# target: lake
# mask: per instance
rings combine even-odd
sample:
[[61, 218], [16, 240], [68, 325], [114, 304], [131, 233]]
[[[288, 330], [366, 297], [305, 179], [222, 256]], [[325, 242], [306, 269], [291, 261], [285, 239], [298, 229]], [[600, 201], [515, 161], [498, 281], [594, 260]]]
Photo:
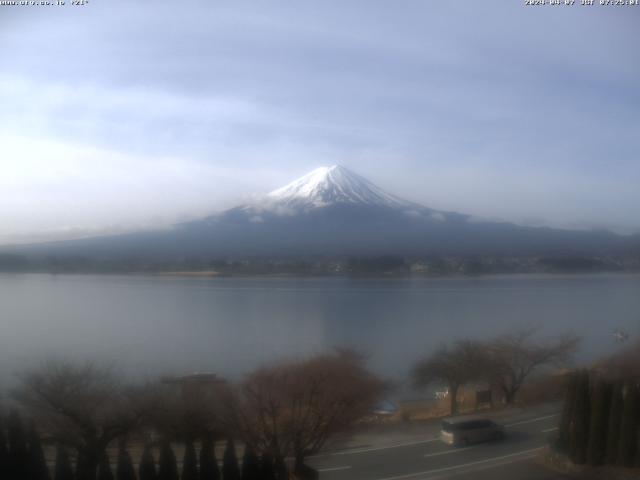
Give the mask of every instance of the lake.
[[0, 370], [2, 383], [11, 383], [12, 373], [53, 355], [114, 361], [127, 372], [149, 376], [161, 373], [185, 373], [211, 371], [234, 378], [263, 363], [282, 358], [293, 358], [342, 346], [353, 346], [369, 355], [370, 367], [383, 375], [402, 381], [414, 362], [444, 342], [463, 337], [484, 338], [523, 325], [539, 325], [546, 336], [571, 331], [584, 337], [579, 358], [591, 359], [619, 348], [611, 334], [614, 329], [628, 330], [632, 341], [640, 336], [640, 275], [622, 274], [490, 276], [469, 278], [229, 277], [211, 278], [32, 274], [0, 276]]

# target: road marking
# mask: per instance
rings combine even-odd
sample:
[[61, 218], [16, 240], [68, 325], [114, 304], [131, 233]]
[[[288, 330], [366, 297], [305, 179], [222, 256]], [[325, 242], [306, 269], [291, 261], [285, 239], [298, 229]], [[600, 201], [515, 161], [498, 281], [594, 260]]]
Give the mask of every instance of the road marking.
[[388, 449], [399, 448], [407, 446], [411, 446], [434, 442], [439, 441], [439, 438], [433, 438], [433, 439], [411, 442], [390, 445], [386, 446], [366, 448], [342, 451], [318, 455], [314, 456], [316, 458], [326, 456], [346, 455], [363, 453], [375, 451], [379, 451]]
[[441, 452], [433, 453], [424, 455], [424, 458], [426, 458], [444, 455], [456, 453], [460, 452], [474, 448], [475, 447], [466, 447], [462, 448], [458, 448]]
[[507, 426], [505, 427], [510, 427], [520, 425], [531, 423], [555, 417], [560, 415], [560, 413], [556, 413], [550, 415], [539, 417], [533, 419], [521, 421], [505, 425]]
[[484, 471], [498, 468], [506, 465], [510, 465], [519, 462], [525, 461], [535, 457], [535, 453], [525, 455], [512, 459], [508, 459], [495, 462], [488, 464], [476, 466], [462, 470], [457, 471], [443, 472], [439, 474], [431, 475], [426, 479], [421, 480], [441, 480], [449, 478], [455, 478], [461, 475], [471, 474]]
[[[436, 442], [440, 440], [438, 436], [431, 439], [419, 441], [401, 443], [378, 447], [374, 447], [337, 451], [339, 452], [323, 453], [307, 457], [310, 458], [318, 458], [341, 455], [347, 455], [364, 453], [404, 447]], [[553, 414], [513, 423], [511, 424], [507, 424], [506, 427], [510, 427], [539, 421], [555, 417], [560, 415], [560, 413]]]
[[558, 427], [552, 427], [554, 428], [545, 429], [540, 432], [542, 433], [546, 433], [558, 430]]
[[329, 472], [336, 471], [347, 470], [353, 468], [350, 466], [340, 466], [338, 467], [332, 467], [316, 470], [319, 472]]
[[491, 462], [497, 461], [533, 453], [547, 447], [543, 446], [497, 457], [494, 457], [482, 460], [436, 469], [390, 477], [386, 477], [378, 480], [399, 480], [412, 478], [426, 475], [435, 474], [448, 471], [460, 469], [467, 467], [484, 464]]

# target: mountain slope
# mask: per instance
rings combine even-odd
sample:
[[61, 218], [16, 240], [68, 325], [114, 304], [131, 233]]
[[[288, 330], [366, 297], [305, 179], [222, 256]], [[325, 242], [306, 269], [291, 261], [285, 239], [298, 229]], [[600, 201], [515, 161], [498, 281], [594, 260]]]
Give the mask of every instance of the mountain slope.
[[[339, 165], [318, 168], [281, 188], [274, 190], [255, 203], [240, 206], [206, 218], [205, 223], [214, 224], [228, 220], [236, 222], [246, 220], [256, 223], [263, 223], [267, 219], [280, 223], [284, 220], [294, 218], [298, 221], [304, 222], [305, 217], [319, 220], [324, 217], [323, 224], [332, 218], [339, 224], [343, 221], [345, 216], [349, 218], [349, 222], [360, 224], [374, 216], [378, 216], [377, 223], [384, 222], [383, 215], [388, 220], [395, 216], [405, 219], [422, 219], [440, 222], [454, 218], [459, 219], [468, 217], [463, 215], [438, 211], [403, 199], [387, 192], [359, 175]], [[201, 220], [184, 225], [199, 226]]]
[[339, 165], [317, 169], [283, 187], [273, 191], [257, 202], [236, 207], [200, 220], [176, 225], [172, 230], [87, 239], [23, 247], [14, 250], [42, 255], [81, 256], [105, 258], [152, 258], [159, 259], [197, 257], [206, 258], [263, 256], [356, 255], [395, 254], [400, 255], [489, 255], [609, 254], [636, 248], [640, 243], [637, 237], [622, 237], [609, 232], [589, 232], [523, 227], [507, 223], [479, 222], [464, 214], [438, 211], [400, 198], [386, 192], [362, 177]]
[[191, 252], [206, 252], [210, 247], [234, 255], [381, 254], [385, 253], [418, 255], [433, 254], [496, 254], [601, 253], [625, 247], [626, 240], [609, 232], [581, 232], [543, 228], [520, 227], [509, 223], [479, 222], [467, 215], [451, 212], [438, 211], [400, 198], [383, 190], [359, 175], [341, 166], [319, 168], [281, 188], [272, 191], [258, 202], [237, 207], [202, 220], [181, 225], [184, 237], [192, 239], [189, 248]]

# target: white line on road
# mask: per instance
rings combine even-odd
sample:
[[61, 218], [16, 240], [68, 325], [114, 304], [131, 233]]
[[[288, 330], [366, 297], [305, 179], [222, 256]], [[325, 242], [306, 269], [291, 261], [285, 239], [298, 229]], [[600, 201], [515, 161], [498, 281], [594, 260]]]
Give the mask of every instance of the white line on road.
[[436, 453], [426, 454], [423, 456], [426, 458], [444, 455], [461, 452], [467, 450], [474, 448], [475, 447], [465, 447], [463, 448], [458, 448]]
[[399, 480], [406, 479], [448, 471], [460, 469], [467, 467], [484, 464], [491, 462], [497, 461], [533, 453], [543, 449], [546, 447], [539, 447], [510, 454], [467, 463], [425, 471], [391, 477], [387, 477], [378, 480]]
[[375, 451], [379, 451], [388, 449], [399, 448], [409, 446], [419, 445], [439, 441], [439, 438], [432, 438], [432, 439], [410, 442], [395, 444], [384, 446], [358, 449], [348, 450], [318, 455], [314, 457], [317, 457], [343, 455], [357, 454]]
[[456, 471], [442, 472], [434, 475], [430, 475], [427, 480], [440, 480], [457, 477], [471, 473], [475, 473], [498, 468], [506, 465], [510, 465], [519, 462], [528, 460], [536, 456], [536, 452], [525, 455], [523, 455], [513, 459], [506, 459], [487, 464], [475, 466], [471, 468]]
[[550, 415], [539, 417], [533, 419], [521, 421], [505, 425], [507, 426], [505, 427], [510, 427], [520, 425], [531, 423], [555, 417], [560, 415], [560, 413], [556, 413]]
[[350, 466], [341, 466], [337, 467], [331, 467], [322, 469], [318, 469], [318, 472], [329, 472], [336, 471], [347, 470], [353, 468]]
[[545, 429], [541, 431], [542, 433], [546, 433], [558, 430], [558, 427], [552, 427], [554, 428]]
[[[345, 450], [334, 452], [321, 453], [307, 458], [319, 458], [342, 455], [347, 455], [364, 453], [384, 450], [431, 443], [439, 441], [439, 437], [435, 437], [430, 439], [424, 440], [387, 445], [378, 447], [373, 447]], [[510, 427], [539, 421], [555, 417], [561, 415], [558, 413], [553, 414], [522, 421], [509, 424], [505, 426]]]

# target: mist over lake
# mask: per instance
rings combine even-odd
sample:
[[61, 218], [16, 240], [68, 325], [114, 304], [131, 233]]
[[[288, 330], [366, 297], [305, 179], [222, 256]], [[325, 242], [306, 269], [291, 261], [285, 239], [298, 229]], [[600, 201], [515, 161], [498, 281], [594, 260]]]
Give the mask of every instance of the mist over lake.
[[233, 379], [255, 367], [282, 358], [300, 357], [338, 347], [351, 346], [369, 355], [371, 368], [388, 377], [403, 381], [414, 362], [442, 342], [465, 337], [482, 339], [521, 325], [539, 325], [546, 336], [571, 331], [584, 337], [578, 359], [588, 360], [618, 348], [611, 333], [616, 329], [624, 329], [634, 341], [640, 333], [640, 275], [627, 274], [494, 276], [449, 278], [251, 277], [200, 278], [26, 274], [0, 276], [0, 373], [10, 384], [11, 374], [34, 362], [55, 356], [112, 361], [129, 374], [147, 376], [208, 370]]

